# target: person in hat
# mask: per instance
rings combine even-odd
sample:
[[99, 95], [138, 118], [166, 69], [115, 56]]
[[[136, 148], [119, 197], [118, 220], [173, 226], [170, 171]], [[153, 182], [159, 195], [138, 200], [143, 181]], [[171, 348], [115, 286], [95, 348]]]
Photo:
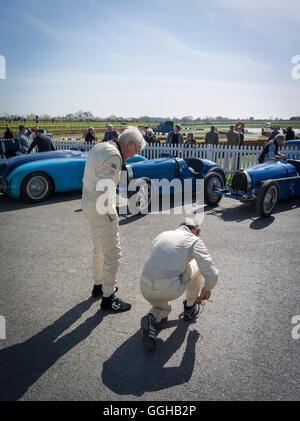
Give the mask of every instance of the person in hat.
[[181, 131], [181, 127], [178, 125], [175, 126], [175, 131], [171, 131], [168, 135], [166, 142], [169, 145], [177, 146], [185, 144], [184, 143], [184, 141], [182, 133], [179, 131]]
[[[184, 303], [184, 319], [189, 322], [194, 321], [200, 310], [200, 304], [211, 296], [211, 291], [217, 283], [219, 271], [214, 265], [203, 241], [199, 238], [200, 230], [199, 224], [192, 218], [185, 218], [177, 229], [161, 233], [153, 240], [151, 253], [144, 267], [141, 277], [140, 284], [142, 295], [152, 306], [150, 310], [141, 320], [141, 326], [144, 345], [149, 348], [155, 349], [156, 325], [168, 317], [171, 310], [170, 301], [175, 300], [186, 292], [186, 299]], [[205, 281], [202, 289], [203, 277]]]

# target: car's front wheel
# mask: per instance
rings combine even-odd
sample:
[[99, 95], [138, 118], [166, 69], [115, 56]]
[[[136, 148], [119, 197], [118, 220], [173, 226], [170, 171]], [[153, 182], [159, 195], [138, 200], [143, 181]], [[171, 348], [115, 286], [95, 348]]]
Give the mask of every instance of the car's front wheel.
[[208, 172], [204, 178], [204, 195], [205, 203], [210, 206], [216, 206], [220, 201], [222, 197], [216, 193], [218, 190], [222, 190], [224, 188], [224, 184], [222, 176], [218, 173], [214, 172]]
[[130, 186], [133, 191], [128, 191], [128, 197], [129, 201], [128, 210], [130, 214], [135, 215], [139, 213], [144, 214], [148, 213], [150, 209], [152, 195], [153, 191], [153, 187], [150, 179], [145, 177], [138, 179], [132, 181]]
[[278, 202], [279, 196], [279, 192], [280, 190], [278, 182], [270, 180], [266, 180], [262, 185], [257, 198], [256, 203], [256, 207], [257, 213], [259, 217], [269, 217], [275, 208]]
[[26, 176], [23, 181], [21, 187], [21, 196], [24, 201], [28, 203], [37, 203], [42, 201], [46, 199], [50, 194], [52, 190], [52, 181], [50, 177], [46, 173], [40, 172], [35, 172]]

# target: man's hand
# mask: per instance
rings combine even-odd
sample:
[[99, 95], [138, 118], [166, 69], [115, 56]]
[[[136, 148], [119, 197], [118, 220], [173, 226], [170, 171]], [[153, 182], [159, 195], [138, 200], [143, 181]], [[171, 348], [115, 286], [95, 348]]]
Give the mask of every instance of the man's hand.
[[207, 291], [203, 288], [201, 291], [200, 295], [198, 296], [196, 301], [198, 305], [199, 304], [202, 304], [203, 300], [208, 300], [211, 296], [211, 291]]

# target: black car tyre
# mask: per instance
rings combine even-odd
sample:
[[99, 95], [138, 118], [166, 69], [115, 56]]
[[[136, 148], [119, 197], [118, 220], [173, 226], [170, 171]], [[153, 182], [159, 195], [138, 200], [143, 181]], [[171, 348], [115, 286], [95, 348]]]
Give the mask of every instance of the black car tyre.
[[278, 182], [271, 180], [266, 180], [262, 185], [257, 197], [256, 204], [256, 210], [259, 217], [269, 217], [275, 208], [278, 202], [280, 189]]
[[215, 172], [209, 172], [205, 175], [204, 180], [204, 195], [205, 203], [208, 205], [212, 206], [216, 206], [220, 201], [222, 197], [217, 194], [217, 190], [220, 190], [224, 188], [224, 184], [222, 176], [219, 173]]
[[214, 167], [210, 169], [207, 173], [207, 174], [212, 172], [216, 172], [217, 173], [221, 176], [223, 180], [224, 186], [226, 185], [226, 178], [225, 173], [222, 168], [218, 167]]
[[35, 172], [26, 176], [23, 181], [21, 187], [21, 196], [24, 201], [28, 203], [37, 203], [42, 201], [46, 199], [50, 194], [52, 190], [53, 186], [52, 180], [46, 173], [40, 172]]
[[[130, 184], [131, 187], [137, 187], [132, 191], [128, 191], [128, 197], [130, 204], [128, 207], [128, 212], [133, 215], [135, 215], [139, 213], [144, 214], [148, 213], [150, 209], [151, 205], [151, 201], [153, 190], [153, 186], [149, 178], [144, 177], [132, 181]], [[132, 198], [135, 195], [135, 200], [133, 203]]]

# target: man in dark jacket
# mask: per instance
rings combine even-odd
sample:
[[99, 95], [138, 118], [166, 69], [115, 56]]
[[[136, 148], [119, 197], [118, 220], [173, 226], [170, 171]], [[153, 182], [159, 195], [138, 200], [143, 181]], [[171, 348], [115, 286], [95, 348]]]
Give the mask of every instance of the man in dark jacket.
[[291, 126], [287, 127], [287, 129], [285, 139], [286, 141], [290, 140], [294, 140], [295, 138], [295, 133]]
[[51, 151], [51, 150], [55, 151], [55, 148], [52, 142], [52, 139], [44, 134], [44, 130], [40, 129], [39, 128], [36, 132], [37, 135], [31, 144], [28, 150], [29, 154], [35, 146], [37, 146], [38, 152], [44, 152]]
[[6, 126], [6, 130], [4, 134], [4, 139], [11, 139], [11, 141], [14, 137], [13, 133], [9, 126]]
[[104, 137], [103, 142], [106, 142], [113, 139], [117, 140], [118, 138], [118, 134], [114, 129], [113, 131], [113, 126], [110, 124], [108, 124], [107, 127], [108, 131], [106, 132]]
[[90, 127], [88, 130], [88, 131], [85, 137], [85, 141], [86, 143], [90, 143], [96, 141], [97, 141], [95, 134], [95, 131], [93, 127]]

